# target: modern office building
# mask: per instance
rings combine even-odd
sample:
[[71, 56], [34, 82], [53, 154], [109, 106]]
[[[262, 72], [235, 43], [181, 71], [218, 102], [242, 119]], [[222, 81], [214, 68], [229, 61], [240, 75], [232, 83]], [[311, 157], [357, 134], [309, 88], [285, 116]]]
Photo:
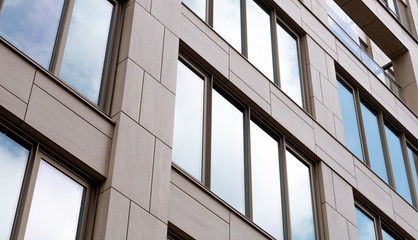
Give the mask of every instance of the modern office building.
[[363, 240], [418, 239], [418, 0], [182, 0], [0, 0], [0, 239], [190, 239], [227, 240], [258, 239], [317, 240]]

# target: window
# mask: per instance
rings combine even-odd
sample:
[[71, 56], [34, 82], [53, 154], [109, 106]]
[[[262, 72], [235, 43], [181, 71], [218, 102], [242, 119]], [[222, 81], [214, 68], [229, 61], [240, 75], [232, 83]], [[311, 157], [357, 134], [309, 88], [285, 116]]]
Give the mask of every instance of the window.
[[284, 239], [285, 233], [291, 234], [293, 239], [310, 240], [316, 238], [311, 174], [312, 166], [277, 134], [260, 120], [250, 107], [236, 97], [231, 96], [226, 88], [218, 84], [217, 80], [211, 75], [193, 67], [187, 59], [180, 58], [178, 65], [178, 73], [172, 162], [178, 167], [201, 183], [238, 211], [249, 218], [271, 235], [277, 239]]
[[301, 72], [299, 46], [299, 36], [289, 29], [284, 23], [280, 21], [277, 12], [271, 7], [258, 0], [201, 0], [197, 1], [187, 0], [183, 0], [184, 4], [193, 10], [199, 17], [210, 25], [236, 49], [242, 53], [256, 67], [268, 78], [275, 83], [293, 100], [300, 106], [304, 108], [303, 86]]
[[93, 0], [89, 1], [75, 0], [57, 0], [52, 5], [49, 1], [41, 0], [23, 0], [19, 1], [9, 0], [3, 0], [0, 15], [0, 36], [57, 76], [58, 76], [90, 100], [96, 104], [101, 105], [103, 101], [104, 81], [106, 73], [106, 59], [108, 55], [109, 41], [113, 13], [115, 4], [106, 0]]
[[362, 206], [356, 204], [355, 209], [357, 224], [357, 228], [358, 232], [359, 240], [397, 240], [406, 239], [405, 237], [401, 237], [400, 234], [396, 233], [389, 225], [385, 223], [381, 217], [369, 210]]
[[375, 108], [360, 96], [358, 89], [350, 87], [343, 79], [337, 76], [338, 82], [338, 87], [346, 145], [350, 151], [373, 170], [381, 179], [391, 186], [407, 201], [414, 206], [418, 206], [417, 197], [417, 192], [415, 187], [418, 180], [416, 168], [416, 154], [410, 144], [406, 141], [405, 134], [395, 128], [390, 122], [386, 120], [381, 111]]
[[41, 152], [33, 153], [38, 149], [18, 139], [13, 133], [1, 130], [0, 135], [0, 191], [2, 191], [2, 199], [0, 221], [0, 239], [77, 239], [84, 238], [86, 233], [85, 225], [88, 213], [88, 207], [92, 192], [91, 186], [84, 180], [63, 167]]

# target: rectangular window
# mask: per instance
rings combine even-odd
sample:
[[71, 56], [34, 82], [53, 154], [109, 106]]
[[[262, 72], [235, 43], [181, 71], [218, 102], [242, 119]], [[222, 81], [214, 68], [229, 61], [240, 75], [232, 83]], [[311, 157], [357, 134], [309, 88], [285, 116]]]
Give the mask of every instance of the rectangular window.
[[345, 143], [348, 148], [362, 161], [364, 161], [363, 157], [363, 153], [361, 144], [359, 128], [358, 124], [358, 120], [356, 112], [356, 107], [355, 103], [352, 89], [342, 83], [339, 78], [338, 85], [339, 99], [341, 110], [344, 130], [345, 136]]
[[0, 218], [0, 239], [78, 239], [85, 238], [86, 232], [85, 225], [89, 202], [91, 197], [91, 186], [85, 181], [59, 165], [51, 159], [39, 152], [31, 154], [37, 148], [17, 139], [12, 133], [0, 132], [0, 189], [3, 193]]
[[387, 224], [386, 225], [380, 216], [365, 208], [356, 204], [355, 209], [357, 225], [359, 240], [394, 240], [407, 239], [404, 237], [402, 237], [398, 234], [391, 228], [389, 228]]
[[[185, 64], [186, 60], [179, 60], [174, 131], [173, 156], [173, 163], [195, 178], [238, 211], [249, 218], [271, 235], [277, 239], [283, 239], [287, 231], [290, 231], [294, 239], [310, 240], [316, 238], [311, 178], [311, 167], [288, 146], [271, 130], [264, 126], [245, 103], [227, 93], [227, 89], [218, 84], [214, 77]], [[288, 176], [283, 181], [283, 176]], [[187, 125], [182, 124], [187, 121]], [[190, 156], [192, 152], [194, 157]]]
[[303, 108], [305, 105], [303, 85], [300, 60], [298, 35], [293, 32], [280, 21], [277, 12], [271, 7], [258, 0], [200, 0], [196, 1], [188, 0], [183, 0], [183, 3], [193, 10], [201, 19], [205, 21], [238, 51], [242, 53], [245, 57], [269, 79], [274, 82], [294, 101]]
[[24, 0], [20, 1], [4, 0], [2, 10], [0, 14], [0, 35], [43, 67], [62, 79], [94, 103], [101, 106], [103, 93], [106, 60], [109, 50], [109, 38], [114, 9], [114, 4], [106, 0], [93, 0], [89, 1], [77, 0], [58, 0], [53, 3], [43, 0]]
[[[417, 164], [417, 157], [416, 152], [412, 146], [405, 140], [405, 134], [397, 130], [386, 120], [381, 111], [373, 108], [367, 101], [360, 97], [359, 90], [351, 87], [337, 75], [339, 96], [347, 148], [362, 161], [367, 165], [384, 181], [391, 186], [408, 202], [415, 207], [418, 206], [417, 195], [417, 188], [418, 174], [416, 166]], [[360, 155], [363, 148], [364, 155]]]

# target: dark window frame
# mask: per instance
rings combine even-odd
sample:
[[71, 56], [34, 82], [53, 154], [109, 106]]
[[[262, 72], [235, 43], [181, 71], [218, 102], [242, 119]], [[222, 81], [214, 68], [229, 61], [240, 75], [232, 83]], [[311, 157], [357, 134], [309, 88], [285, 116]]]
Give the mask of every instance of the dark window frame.
[[[270, 236], [271, 235], [253, 222], [252, 193], [251, 168], [251, 152], [250, 125], [251, 121], [258, 125], [264, 132], [277, 141], [279, 153], [278, 157], [280, 172], [280, 183], [282, 216], [284, 236], [291, 233], [289, 201], [286, 162], [286, 152], [288, 151], [292, 154], [309, 169], [313, 221], [315, 238], [319, 240], [319, 218], [317, 194], [314, 190], [316, 185], [315, 165], [313, 161], [306, 155], [279, 130], [264, 120], [264, 117], [260, 114], [248, 104], [241, 97], [236, 94], [217, 77], [212, 74], [204, 67], [196, 61], [193, 58], [187, 51], [181, 49], [178, 60], [187, 66], [190, 70], [203, 77], [204, 81], [203, 141], [201, 182], [176, 163], [172, 162], [172, 166], [188, 178], [208, 191], [212, 195], [239, 215], [249, 220], [262, 232]], [[210, 181], [211, 182], [211, 117], [212, 102], [211, 95], [214, 89], [224, 98], [238, 109], [243, 111], [244, 143], [244, 170], [245, 192], [245, 213], [241, 213], [220, 197], [211, 191]]]

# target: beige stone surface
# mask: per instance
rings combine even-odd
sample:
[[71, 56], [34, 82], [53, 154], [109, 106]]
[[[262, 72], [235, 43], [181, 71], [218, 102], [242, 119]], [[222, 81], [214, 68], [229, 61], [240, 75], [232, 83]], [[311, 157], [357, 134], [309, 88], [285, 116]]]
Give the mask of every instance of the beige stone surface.
[[122, 114], [118, 123], [117, 124], [117, 131], [115, 135], [115, 141], [112, 154], [111, 163], [111, 170], [109, 174], [110, 179], [114, 188], [121, 192], [131, 200], [145, 209], [149, 210], [151, 191], [152, 174], [154, 157], [155, 138], [147, 131], [127, 116]]
[[338, 175], [335, 173], [333, 173], [333, 179], [335, 194], [336, 210], [349, 221], [353, 224], [357, 223], [356, 222], [355, 210], [354, 205], [353, 188], [344, 180]]
[[162, 222], [146, 211], [139, 206], [132, 202], [131, 201], [130, 207], [129, 218], [129, 222], [127, 234], [127, 240], [136, 240], [140, 239], [149, 240], [161, 240], [166, 238], [167, 232], [167, 225]]
[[108, 162], [111, 143], [111, 139], [101, 132], [95, 127], [80, 117], [72, 111], [35, 85], [33, 88], [26, 115], [25, 122], [30, 126], [34, 128], [42, 134], [59, 145], [96, 171], [105, 176], [107, 175]]
[[350, 240], [349, 232], [348, 227], [347, 220], [334, 209], [328, 205], [326, 204], [322, 204], [322, 211], [324, 215], [325, 221], [325, 225], [326, 239], [329, 240]]
[[121, 111], [128, 115], [131, 118], [138, 122], [139, 120], [140, 105], [142, 93], [142, 88], [144, 75], [144, 71], [135, 63], [130, 59], [128, 58], [121, 62], [118, 66], [115, 83], [111, 113], [111, 116], [113, 116]]
[[27, 105], [27, 104], [7, 90], [1, 86], [0, 87], [0, 106], [6, 109], [16, 116], [20, 119], [23, 120], [25, 116]]
[[175, 95], [149, 75], [145, 74], [142, 99], [141, 103], [140, 124], [158, 138], [166, 144], [171, 147], [173, 139], [174, 112], [175, 104]]
[[220, 218], [200, 203], [178, 188], [174, 185], [170, 185], [170, 202], [169, 221], [187, 233], [192, 237], [197, 239], [208, 240], [216, 239], [219, 240], [225, 240], [229, 239], [229, 224]]
[[122, 195], [117, 191], [113, 189], [108, 189], [103, 193], [99, 195], [96, 217], [95, 227], [94, 228], [93, 239], [97, 240], [101, 240], [126, 239], [126, 233], [128, 225], [128, 220], [130, 204], [129, 200]]
[[23, 101], [27, 103], [29, 99], [29, 96], [35, 74], [35, 67], [30, 64], [25, 60], [10, 49], [2, 43], [0, 45], [0, 86], [6, 89], [17, 97]]
[[161, 83], [174, 93], [176, 92], [177, 67], [178, 59], [179, 53], [178, 55], [179, 47], [179, 38], [174, 35], [170, 30], [166, 28], [165, 31], [164, 40], [163, 59], [161, 77]]
[[169, 196], [171, 168], [171, 149], [166, 145], [157, 139], [155, 145], [154, 163], [153, 167], [152, 184], [151, 199], [150, 208], [150, 212], [157, 217], [162, 221], [166, 223], [168, 221], [169, 201], [170, 196]]
[[232, 213], [230, 215], [230, 240], [234, 240], [251, 239], [253, 240], [270, 239], [263, 234], [261, 233], [241, 218]]

